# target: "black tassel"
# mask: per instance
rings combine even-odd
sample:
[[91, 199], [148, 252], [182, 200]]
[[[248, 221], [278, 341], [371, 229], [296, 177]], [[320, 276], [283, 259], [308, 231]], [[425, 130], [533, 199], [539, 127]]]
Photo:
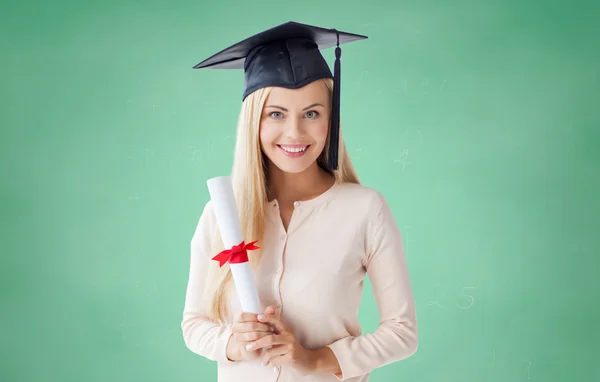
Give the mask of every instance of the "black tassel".
[[340, 120], [340, 107], [341, 65], [340, 61], [341, 55], [341, 49], [339, 46], [339, 33], [336, 29], [337, 37], [337, 46], [335, 50], [335, 54], [336, 58], [334, 66], [334, 84], [332, 104], [331, 126], [329, 151], [328, 160], [328, 168], [331, 170], [338, 170], [338, 150], [339, 142]]

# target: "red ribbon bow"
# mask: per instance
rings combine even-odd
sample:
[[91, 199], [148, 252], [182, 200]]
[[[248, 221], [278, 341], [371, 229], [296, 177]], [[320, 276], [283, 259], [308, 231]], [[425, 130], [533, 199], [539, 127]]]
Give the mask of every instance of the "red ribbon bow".
[[219, 261], [221, 268], [227, 261], [231, 264], [248, 262], [249, 261], [247, 253], [247, 250], [254, 250], [259, 248], [258, 246], [254, 245], [258, 240], [245, 244], [243, 240], [239, 245], [235, 245], [230, 249], [224, 250], [211, 259], [214, 260]]

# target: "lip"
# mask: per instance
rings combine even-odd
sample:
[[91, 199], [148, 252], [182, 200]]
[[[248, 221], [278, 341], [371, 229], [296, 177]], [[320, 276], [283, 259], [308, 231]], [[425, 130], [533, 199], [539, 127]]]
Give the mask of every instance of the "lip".
[[[309, 144], [292, 144], [280, 145], [278, 144], [277, 146], [280, 151], [285, 155], [288, 157], [293, 158], [297, 158], [301, 157], [306, 154], [311, 145]], [[303, 151], [299, 152], [290, 152], [286, 151], [281, 147], [290, 148], [301, 148], [305, 147], [307, 148]]]
[[310, 146], [309, 144], [277, 144], [277, 146], [280, 146], [288, 148], [299, 148], [303, 147]]

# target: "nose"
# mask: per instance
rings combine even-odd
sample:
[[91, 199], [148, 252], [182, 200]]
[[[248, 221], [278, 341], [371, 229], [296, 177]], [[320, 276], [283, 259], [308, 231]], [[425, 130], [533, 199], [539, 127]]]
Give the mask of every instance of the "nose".
[[289, 118], [286, 124], [285, 133], [288, 137], [293, 138], [299, 138], [303, 137], [304, 133], [303, 125], [302, 124], [302, 120], [298, 118]]

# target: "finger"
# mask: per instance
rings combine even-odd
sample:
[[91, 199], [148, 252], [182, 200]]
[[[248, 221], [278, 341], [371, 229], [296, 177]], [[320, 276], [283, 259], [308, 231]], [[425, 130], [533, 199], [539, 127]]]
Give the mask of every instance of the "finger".
[[283, 345], [279, 345], [271, 348], [265, 351], [263, 356], [262, 359], [262, 365], [265, 366], [269, 366], [273, 358], [280, 357], [283, 355], [287, 354], [287, 347]]
[[232, 328], [232, 332], [236, 333], [257, 332], [269, 332], [273, 331], [273, 326], [269, 325], [271, 324], [256, 322], [245, 322], [241, 323], [236, 323]]
[[269, 305], [265, 310], [264, 314], [267, 315], [272, 315], [276, 314], [277, 310], [279, 306], [273, 305]]
[[286, 335], [271, 334], [252, 342], [246, 345], [246, 350], [255, 350], [270, 346], [285, 344], [289, 342], [289, 340]]
[[288, 332], [287, 331], [287, 327], [284, 323], [280, 316], [272, 315], [258, 315], [257, 317], [259, 321], [264, 323], [268, 323], [275, 327], [276, 330], [280, 333]]
[[247, 343], [256, 341], [262, 338], [271, 334], [271, 332], [246, 332], [244, 333], [236, 333], [234, 334], [236, 341], [241, 342], [247, 342]]
[[257, 321], [257, 314], [253, 313], [245, 312], [241, 312], [237, 317], [235, 321], [238, 323], [250, 322], [254, 322]]
[[[265, 310], [264, 315], [277, 315], [278, 313], [278, 308], [279, 310], [280, 305], [269, 305]], [[265, 324], [272, 328], [275, 333], [279, 334], [279, 332], [274, 326], [270, 324]]]

